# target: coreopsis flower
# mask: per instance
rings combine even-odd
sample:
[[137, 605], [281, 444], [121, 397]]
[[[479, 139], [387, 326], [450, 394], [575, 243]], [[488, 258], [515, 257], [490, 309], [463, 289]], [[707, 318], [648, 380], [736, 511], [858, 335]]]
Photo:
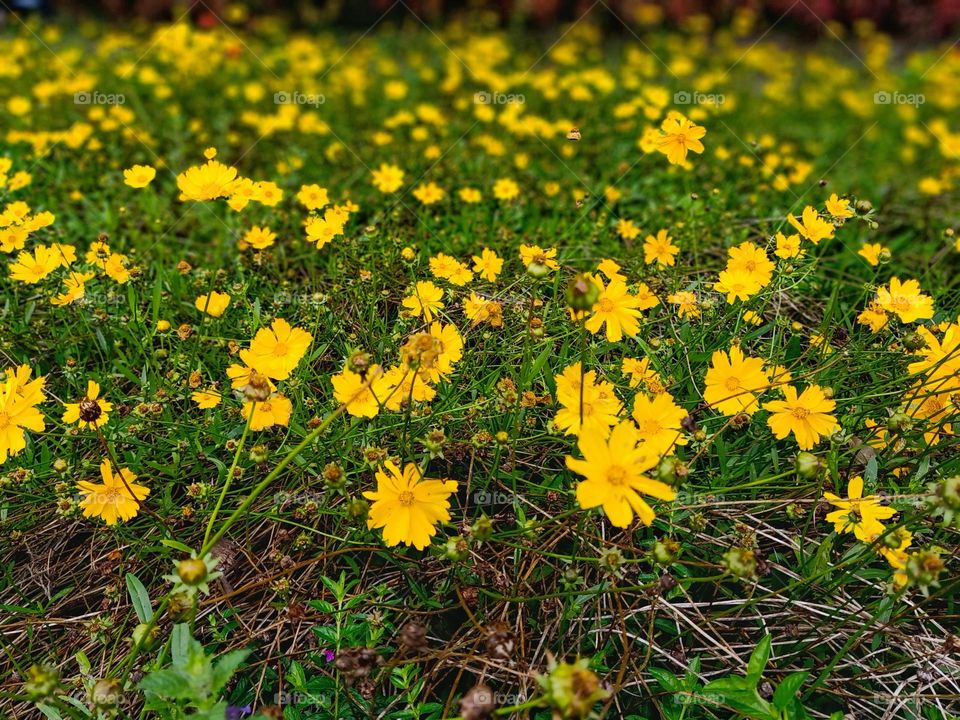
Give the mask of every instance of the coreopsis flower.
[[231, 298], [229, 294], [212, 291], [209, 293], [198, 296], [195, 300], [195, 305], [196, 309], [213, 317], [218, 318], [222, 316], [231, 302]]
[[402, 304], [413, 316], [418, 317], [422, 316], [425, 322], [432, 322], [438, 311], [444, 307], [442, 300], [444, 291], [430, 281], [417, 281], [413, 294], [404, 298]]
[[838, 426], [837, 419], [832, 413], [836, 406], [835, 401], [827, 397], [819, 385], [810, 385], [798, 396], [796, 389], [789, 385], [782, 385], [784, 399], [768, 401], [762, 407], [771, 413], [767, 422], [777, 439], [784, 439], [792, 432], [801, 450], [809, 450], [819, 442], [820, 438], [833, 432]]
[[775, 267], [774, 263], [770, 261], [764, 249], [751, 242], [745, 242], [728, 249], [728, 255], [727, 270], [736, 273], [741, 272], [747, 275], [758, 285], [762, 288], [769, 284]]
[[252, 401], [245, 402], [243, 408], [244, 418], [250, 422], [250, 430], [257, 431], [267, 429], [276, 425], [288, 427], [292, 409], [292, 402], [282, 394], [273, 394], [264, 400], [256, 402]]
[[658, 394], [665, 391], [664, 383], [658, 372], [650, 366], [650, 358], [646, 357], [639, 359], [626, 357], [622, 360], [621, 371], [629, 377], [629, 384], [631, 388], [642, 386], [652, 393]]
[[661, 128], [661, 136], [657, 141], [657, 150], [667, 156], [668, 161], [672, 164], [681, 164], [685, 162], [688, 151], [700, 154], [705, 150], [701, 140], [706, 135], [706, 129], [693, 123], [689, 119], [678, 113], [673, 113], [663, 121]]
[[672, 239], [666, 229], [660, 229], [656, 236], [652, 235], [648, 235], [645, 240], [643, 247], [646, 265], [652, 264], [656, 262], [661, 266], [675, 266], [675, 257], [679, 252], [679, 247], [673, 244]]
[[424, 362], [422, 357], [417, 370], [430, 382], [436, 382], [452, 373], [456, 364], [462, 359], [464, 343], [459, 331], [453, 323], [447, 324], [436, 321], [431, 324], [428, 333], [434, 344], [435, 351], [429, 362]]
[[220, 393], [215, 388], [210, 388], [194, 391], [191, 395], [192, 400], [197, 404], [198, 408], [202, 410], [209, 409], [216, 407], [220, 404], [222, 397]]
[[239, 177], [231, 183], [227, 189], [228, 195], [227, 204], [234, 211], [239, 212], [243, 210], [250, 202], [254, 200], [256, 193], [256, 185], [250, 178]]
[[133, 482], [139, 477], [127, 468], [120, 468], [118, 473], [114, 473], [110, 460], [106, 458], [100, 463], [100, 471], [103, 483], [99, 485], [89, 481], [79, 481], [77, 485], [79, 492], [84, 496], [79, 505], [83, 512], [84, 517], [101, 517], [109, 527], [116, 524], [117, 520], [128, 521], [137, 515], [142, 501], [149, 495], [151, 489]]
[[458, 286], [462, 286], [473, 280], [473, 272], [463, 263], [451, 256], [441, 252], [430, 258], [429, 264], [431, 272], [437, 277], [448, 280], [452, 284]]
[[502, 201], [508, 201], [512, 200], [518, 196], [520, 191], [519, 187], [514, 180], [507, 178], [501, 178], [495, 181], [493, 188], [493, 194], [496, 199]]
[[441, 201], [446, 195], [445, 190], [433, 182], [429, 182], [418, 186], [414, 189], [412, 194], [424, 205], [431, 205]]
[[227, 375], [230, 379], [232, 389], [246, 392], [250, 388], [254, 388], [265, 397], [276, 390], [276, 386], [266, 377], [247, 365], [232, 364], [227, 367]]
[[521, 244], [519, 251], [521, 259], [524, 265], [529, 271], [531, 267], [540, 268], [544, 268], [548, 271], [553, 271], [559, 269], [559, 265], [556, 261], [557, 252], [557, 248], [550, 248], [544, 249], [537, 245], [533, 245]]
[[806, 206], [802, 213], [799, 222], [793, 214], [789, 214], [787, 219], [802, 237], [810, 241], [816, 246], [821, 240], [833, 238], [835, 229], [834, 225], [828, 221], [821, 218], [815, 207]]
[[706, 374], [705, 383], [704, 400], [717, 411], [725, 415], [735, 415], [741, 413], [752, 415], [760, 408], [758, 395], [769, 388], [769, 378], [762, 359], [745, 356], [738, 345], [730, 348], [729, 354], [721, 350], [715, 351], [712, 356], [711, 365]]
[[177, 184], [180, 191], [180, 200], [206, 201], [229, 196], [233, 190], [232, 185], [237, 176], [237, 169], [223, 164], [215, 160], [210, 160], [203, 165], [191, 167], [177, 176]]
[[124, 284], [129, 281], [131, 275], [130, 271], [127, 267], [128, 258], [124, 255], [120, 253], [111, 253], [104, 264], [103, 269], [106, 275], [119, 284]]
[[298, 201], [308, 210], [313, 211], [323, 209], [329, 202], [328, 191], [316, 184], [302, 185], [297, 195]]
[[292, 327], [285, 319], [279, 318], [274, 321], [269, 329], [263, 327], [257, 332], [248, 349], [240, 350], [240, 357], [246, 365], [269, 378], [276, 380], [284, 380], [288, 378], [310, 346], [313, 340], [311, 334], [300, 327]]
[[11, 226], [0, 229], [0, 250], [6, 253], [10, 253], [24, 248], [27, 239], [29, 235], [29, 231], [25, 228], [21, 226]]
[[847, 498], [841, 498], [831, 492], [824, 492], [824, 498], [837, 509], [827, 514], [825, 519], [833, 524], [837, 534], [852, 533], [862, 542], [870, 542], [872, 538], [884, 532], [884, 526], [880, 521], [893, 517], [896, 513], [895, 509], [880, 504], [880, 500], [874, 495], [863, 497], [863, 479], [857, 475], [849, 480]]
[[620, 272], [622, 269], [620, 265], [614, 260], [609, 258], [605, 258], [598, 264], [597, 269], [600, 272], [610, 281], [618, 280], [619, 281], [626, 282], [627, 276]]
[[889, 260], [889, 249], [879, 243], [864, 243], [858, 252], [858, 255], [864, 258], [870, 265], [875, 267], [879, 265], [881, 261], [881, 254], [885, 255]]
[[368, 517], [368, 529], [383, 529], [383, 539], [388, 547], [404, 544], [422, 550], [430, 544], [431, 538], [437, 533], [436, 524], [450, 521], [449, 498], [457, 490], [458, 482], [448, 479], [440, 480], [423, 478], [422, 472], [416, 464], [408, 463], [401, 471], [391, 460], [386, 460], [376, 473], [377, 487], [376, 491], [364, 491], [363, 496], [372, 502]]
[[105, 268], [107, 262], [112, 254], [109, 244], [103, 240], [98, 240], [91, 243], [84, 257], [85, 261], [101, 269]]
[[781, 232], [777, 232], [775, 236], [776, 246], [774, 253], [778, 258], [785, 259], [791, 259], [802, 255], [800, 235], [796, 234], [785, 236]]
[[641, 393], [635, 397], [632, 415], [638, 426], [638, 437], [646, 451], [658, 457], [668, 454], [675, 446], [687, 444], [687, 440], [683, 435], [681, 423], [688, 413], [675, 402], [674, 398], [666, 391], [649, 397]]
[[850, 207], [850, 200], [846, 198], [840, 198], [836, 193], [832, 193], [829, 198], [825, 201], [825, 206], [828, 213], [832, 216], [836, 218], [846, 219], [855, 216], [854, 210]]
[[639, 331], [639, 323], [637, 319], [641, 316], [640, 299], [630, 294], [625, 283], [617, 280], [611, 281], [605, 288], [599, 279], [595, 277], [594, 282], [602, 290], [585, 325], [587, 330], [595, 335], [605, 324], [607, 339], [611, 342], [619, 342], [625, 334], [630, 337], [635, 337]]
[[78, 403], [65, 403], [65, 411], [62, 417], [62, 422], [70, 424], [76, 423], [80, 428], [91, 430], [99, 428], [106, 424], [109, 419], [109, 414], [113, 408], [112, 403], [100, 397], [100, 385], [95, 381], [89, 379], [85, 396]]
[[427, 403], [433, 400], [436, 395], [436, 391], [426, 380], [423, 374], [403, 365], [398, 365], [387, 370], [385, 374], [386, 385], [392, 388], [383, 405], [389, 410], [396, 411], [404, 409], [411, 402]]
[[10, 277], [15, 280], [30, 284], [38, 283], [57, 269], [62, 266], [62, 257], [58, 252], [44, 245], [37, 245], [32, 253], [25, 251], [19, 253], [15, 262], [10, 264]]
[[492, 283], [496, 280], [502, 269], [504, 261], [496, 252], [488, 248], [484, 248], [479, 256], [474, 255], [472, 259], [474, 263], [473, 271], [477, 273], [485, 280]]
[[372, 182], [376, 189], [383, 193], [387, 194], [395, 192], [403, 185], [404, 171], [396, 165], [386, 163], [382, 163], [377, 169], [372, 171], [373, 178]]
[[468, 204], [474, 204], [479, 203], [482, 199], [482, 194], [477, 188], [465, 187], [467, 188], [462, 188], [458, 191], [458, 195], [462, 201]]
[[238, 244], [244, 249], [247, 247], [251, 247], [257, 250], [262, 250], [274, 245], [276, 239], [276, 235], [269, 227], [253, 226], [245, 233]]
[[875, 333], [879, 331], [888, 324], [888, 316], [885, 310], [876, 302], [872, 301], [865, 310], [860, 313], [857, 318], [858, 323], [870, 327], [871, 331]]
[[59, 306], [67, 305], [82, 299], [85, 295], [85, 283], [94, 277], [94, 273], [89, 273], [71, 272], [63, 281], [63, 291], [50, 299], [52, 305]]
[[699, 318], [701, 313], [697, 297], [695, 293], [691, 291], [679, 291], [669, 295], [667, 299], [669, 303], [677, 306], [677, 314], [681, 319], [686, 318], [694, 319]]
[[334, 390], [334, 396], [337, 402], [345, 406], [348, 413], [356, 417], [375, 417], [379, 412], [381, 406], [387, 401], [394, 389], [380, 366], [374, 365], [367, 370], [366, 377], [346, 368], [339, 374], [331, 376], [331, 380]]
[[43, 399], [42, 388], [45, 380], [41, 377], [27, 385], [26, 380], [29, 376], [29, 367], [19, 380], [17, 374], [8, 371], [7, 378], [0, 386], [0, 463], [6, 462], [7, 458], [19, 454], [26, 446], [26, 430], [41, 432], [45, 429], [45, 423], [42, 415], [36, 407]]
[[566, 456], [566, 466], [586, 479], [577, 484], [576, 493], [578, 502], [583, 509], [601, 507], [614, 526], [627, 528], [637, 514], [646, 526], [655, 519], [654, 511], [641, 495], [647, 495], [666, 501], [674, 500], [677, 494], [671, 487], [644, 474], [658, 463], [659, 457], [649, 452], [639, 440], [638, 431], [629, 420], [617, 424], [610, 433], [609, 439], [605, 439], [606, 432], [584, 431], [579, 436], [578, 447], [584, 459]]
[[877, 292], [876, 302], [886, 312], [896, 314], [903, 323], [910, 323], [933, 317], [933, 298], [922, 293], [919, 282], [913, 278], [901, 283], [898, 277], [892, 277], [888, 286], [880, 287]]
[[470, 296], [462, 302], [465, 316], [476, 324], [487, 322], [493, 327], [497, 328], [502, 327], [503, 321], [503, 312], [501, 304], [497, 301], [489, 300], [476, 294], [475, 292], [471, 292]]
[[636, 239], [640, 233], [640, 228], [635, 225], [630, 219], [620, 219], [616, 224], [615, 229], [621, 239], [628, 240]]
[[579, 362], [567, 367], [555, 377], [557, 401], [561, 406], [554, 419], [555, 426], [566, 434], [578, 435], [586, 431], [601, 433], [605, 435], [610, 427], [618, 422], [622, 405], [614, 392], [614, 388], [609, 382], [596, 380], [596, 371], [588, 371], [581, 376], [581, 365]]
[[123, 171], [124, 180], [124, 184], [132, 188], [139, 189], [146, 187], [152, 182], [156, 175], [156, 171], [152, 166], [138, 165], [133, 165], [132, 167]]
[[945, 379], [957, 383], [957, 377], [960, 373], [960, 323], [950, 323], [942, 328], [943, 334], [940, 340], [931, 331], [924, 327], [918, 328], [917, 333], [923, 341], [925, 346], [916, 353], [921, 359], [912, 362], [908, 367], [910, 374], [926, 374], [930, 381]]
[[283, 190], [275, 183], [271, 181], [261, 181], [254, 183], [252, 199], [267, 207], [274, 207], [280, 203], [283, 197]]

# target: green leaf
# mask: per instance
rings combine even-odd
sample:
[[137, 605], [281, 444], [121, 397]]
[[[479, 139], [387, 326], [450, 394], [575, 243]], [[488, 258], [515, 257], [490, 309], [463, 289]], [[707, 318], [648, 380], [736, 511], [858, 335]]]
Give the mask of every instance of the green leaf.
[[678, 692], [683, 690], [683, 684], [679, 678], [674, 674], [667, 670], [655, 667], [650, 667], [649, 672], [657, 681], [664, 690], [671, 692]]
[[221, 690], [251, 652], [246, 649], [239, 649], [225, 653], [214, 664], [212, 676], [211, 695], [218, 695]]
[[143, 678], [138, 686], [144, 691], [169, 699], [177, 699], [184, 700], [193, 698], [194, 692], [192, 677], [187, 671], [176, 668], [170, 668], [153, 672]]
[[171, 539], [165, 539], [160, 542], [166, 546], [183, 552], [189, 554], [193, 552], [193, 549], [181, 542]]
[[805, 671], [799, 671], [790, 674], [784, 679], [777, 688], [774, 694], [773, 701], [774, 706], [783, 711], [795, 697], [797, 692], [801, 687], [807, 678], [809, 673]]
[[186, 664], [188, 657], [190, 642], [192, 639], [189, 627], [186, 623], [179, 623], [174, 626], [171, 636], [171, 649], [172, 661], [175, 666], [182, 666]]
[[126, 584], [131, 601], [140, 623], [149, 623], [153, 616], [153, 611], [148, 592], [142, 582], [132, 573], [126, 573]]
[[751, 685], [756, 686], [759, 681], [766, 666], [769, 660], [771, 651], [771, 636], [768, 634], [762, 639], [753, 652], [747, 665], [746, 678]]

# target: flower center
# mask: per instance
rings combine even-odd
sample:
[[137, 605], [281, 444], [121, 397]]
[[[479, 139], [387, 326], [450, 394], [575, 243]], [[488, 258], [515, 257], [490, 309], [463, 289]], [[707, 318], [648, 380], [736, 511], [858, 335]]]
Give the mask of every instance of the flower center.
[[661, 432], [662, 428], [661, 424], [655, 420], [645, 420], [640, 426], [640, 431], [642, 435], [655, 435]]
[[400, 493], [397, 499], [400, 504], [407, 507], [411, 506], [414, 503], [415, 497], [412, 491], [407, 490]]
[[750, 272], [752, 272], [756, 270], [756, 264], [753, 260], [749, 261], [745, 264], [746, 269]]
[[736, 377], [729, 377], [725, 382], [725, 386], [727, 390], [731, 391], [735, 391], [739, 389], [740, 385], [740, 380]]
[[289, 351], [287, 344], [282, 342], [278, 342], [275, 346], [273, 351], [273, 355], [279, 357], [285, 356]]
[[95, 422], [102, 416], [102, 409], [96, 400], [85, 398], [79, 403], [78, 411], [80, 419], [85, 422]]
[[609, 467], [607, 474], [607, 479], [610, 484], [616, 486], [621, 486], [626, 483], [627, 475], [626, 469], [618, 465], [613, 465]]
[[600, 311], [609, 313], [613, 311], [615, 307], [613, 301], [608, 298], [603, 298], [599, 301]]
[[805, 419], [810, 415], [810, 411], [808, 409], [800, 407], [792, 409], [792, 414], [796, 419], [801, 420]]

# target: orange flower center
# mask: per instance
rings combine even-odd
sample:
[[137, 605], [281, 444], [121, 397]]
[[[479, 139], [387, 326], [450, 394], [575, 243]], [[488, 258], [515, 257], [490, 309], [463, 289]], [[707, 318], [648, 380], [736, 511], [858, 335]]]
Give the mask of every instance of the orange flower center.
[[727, 390], [732, 391], [737, 391], [740, 387], [740, 380], [736, 377], [729, 377], [725, 382], [725, 386]]
[[615, 307], [613, 301], [608, 298], [603, 298], [599, 301], [600, 311], [609, 313], [613, 311]]
[[415, 497], [412, 491], [407, 490], [400, 493], [397, 498], [398, 502], [402, 505], [408, 507], [412, 505], [415, 501]]
[[616, 486], [621, 486], [625, 484], [627, 476], [627, 472], [622, 466], [616, 465], [611, 465], [607, 472], [607, 479], [610, 484]]
[[655, 420], [646, 420], [641, 423], [639, 428], [642, 435], [655, 435], [661, 432], [662, 427], [659, 421]]
[[278, 342], [275, 346], [273, 351], [273, 355], [279, 357], [285, 356], [289, 351], [287, 344], [282, 342]]
[[810, 411], [808, 409], [800, 407], [792, 408], [792, 416], [799, 420], [804, 420], [810, 415]]

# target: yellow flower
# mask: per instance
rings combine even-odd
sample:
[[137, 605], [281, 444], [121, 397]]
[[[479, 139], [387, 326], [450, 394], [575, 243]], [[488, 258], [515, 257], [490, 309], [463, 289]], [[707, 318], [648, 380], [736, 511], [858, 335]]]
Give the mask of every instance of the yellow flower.
[[392, 193], [398, 190], [403, 184], [404, 174], [403, 170], [394, 165], [383, 163], [377, 169], [372, 171], [373, 177], [373, 184], [381, 193]]
[[127, 258], [125, 255], [118, 253], [111, 253], [104, 264], [103, 269], [105, 273], [113, 280], [119, 284], [124, 284], [129, 281], [131, 276], [130, 272], [126, 266]]
[[79, 504], [83, 511], [83, 517], [98, 517], [103, 519], [109, 527], [113, 525], [119, 520], [126, 521], [138, 515], [140, 504], [150, 493], [149, 488], [134, 483], [138, 476], [126, 468], [120, 468], [118, 474], [114, 474], [110, 460], [105, 458], [100, 465], [100, 471], [103, 483], [98, 485], [88, 481], [78, 481], [78, 490], [84, 497]]
[[672, 164], [681, 164], [685, 162], [688, 150], [698, 154], [704, 152], [704, 146], [700, 141], [706, 134], [705, 128], [696, 125], [686, 118], [678, 113], [674, 113], [663, 121], [661, 128], [662, 134], [656, 145], [658, 151], [666, 155], [668, 160]]
[[637, 319], [642, 315], [638, 308], [642, 302], [635, 296], [631, 295], [623, 281], [613, 280], [605, 288], [599, 279], [595, 277], [594, 282], [601, 288], [601, 292], [585, 325], [586, 329], [595, 334], [600, 330], [601, 326], [606, 325], [606, 337], [611, 342], [620, 342], [624, 334], [635, 338], [639, 330], [639, 323]]
[[762, 407], [771, 413], [767, 422], [777, 439], [783, 439], [793, 433], [800, 449], [809, 450], [817, 444], [822, 436], [826, 436], [838, 428], [837, 419], [832, 413], [836, 405], [835, 401], [826, 397], [822, 389], [816, 385], [811, 385], [798, 396], [796, 388], [786, 384], [782, 388], [784, 399], [765, 402]]
[[451, 480], [423, 479], [421, 470], [415, 463], [408, 463], [402, 471], [389, 459], [376, 473], [377, 491], [365, 491], [362, 495], [372, 502], [368, 518], [368, 529], [383, 529], [383, 540], [389, 548], [401, 543], [422, 550], [430, 544], [430, 540], [436, 533], [436, 524], [450, 521], [448, 498], [457, 490], [458, 483]]
[[801, 245], [800, 236], [796, 234], [785, 236], [781, 232], [777, 232], [775, 237], [776, 243], [775, 255], [782, 259], [790, 259], [801, 255]]
[[348, 369], [344, 369], [342, 373], [332, 376], [331, 380], [334, 390], [334, 396], [338, 403], [345, 405], [348, 413], [353, 416], [373, 418], [379, 413], [380, 406], [386, 402], [394, 389], [380, 366], [375, 365], [368, 369], [366, 378]]
[[933, 299], [929, 296], [923, 295], [918, 281], [913, 278], [902, 283], [896, 276], [890, 279], [889, 288], [885, 286], [879, 288], [877, 295], [877, 304], [885, 311], [896, 314], [903, 323], [910, 323], [923, 319], [933, 318]]
[[576, 363], [563, 370], [555, 379], [557, 390], [557, 401], [561, 406], [554, 419], [555, 425], [566, 434], [578, 435], [587, 432], [601, 433], [605, 436], [609, 428], [617, 423], [622, 406], [615, 394], [613, 386], [605, 381], [597, 381], [595, 371], [588, 371], [581, 376], [581, 363]]
[[493, 283], [496, 280], [502, 269], [504, 261], [496, 252], [488, 248], [484, 248], [479, 256], [474, 255], [472, 258], [474, 265], [473, 270], [486, 280]]
[[267, 429], [275, 425], [288, 426], [292, 410], [292, 402], [282, 394], [276, 394], [263, 401], [258, 402], [246, 401], [243, 407], [244, 418], [250, 421], [250, 430], [257, 431]]
[[619, 236], [625, 240], [632, 240], [638, 237], [640, 233], [640, 229], [629, 219], [620, 219], [617, 224], [615, 229]]
[[66, 423], [77, 423], [79, 427], [87, 429], [94, 429], [102, 427], [109, 420], [109, 413], [113, 408], [112, 403], [99, 397], [101, 388], [98, 383], [89, 379], [86, 394], [78, 403], [66, 403], [62, 421]]
[[429, 205], [434, 204], [442, 200], [446, 194], [444, 190], [435, 183], [429, 182], [419, 186], [413, 190], [413, 194], [419, 201], [425, 205]]
[[611, 281], [616, 280], [626, 282], [627, 277], [619, 271], [622, 269], [618, 263], [611, 259], [607, 258], [602, 260], [598, 265], [597, 269]]
[[100, 239], [91, 243], [85, 255], [85, 260], [103, 270], [107, 262], [112, 255], [109, 245]]
[[652, 235], [648, 235], [645, 240], [644, 246], [645, 262], [651, 264], [655, 262], [662, 266], [675, 266], [675, 257], [679, 251], [679, 247], [673, 244], [671, 239], [666, 229], [660, 229], [656, 236]]
[[896, 513], [895, 509], [881, 505], [877, 496], [863, 497], [863, 480], [859, 475], [850, 479], [848, 487], [848, 498], [843, 499], [832, 493], [824, 492], [824, 498], [831, 504], [839, 509], [828, 513], [825, 518], [829, 522], [834, 523], [835, 531], [840, 534], [852, 532], [861, 542], [870, 542], [872, 538], [884, 532], [884, 527], [880, 521], [893, 517]]
[[664, 392], [663, 382], [656, 370], [650, 368], [650, 359], [647, 357], [640, 359], [625, 357], [622, 362], [621, 367], [622, 372], [629, 376], [629, 384], [631, 388], [637, 387], [642, 384], [650, 391], [656, 393]]
[[742, 412], [752, 415], [760, 408], [757, 394], [764, 392], [769, 386], [769, 377], [763, 366], [763, 360], [759, 358], [746, 357], [738, 346], [732, 346], [728, 354], [721, 350], [715, 351], [712, 356], [711, 365], [706, 374], [705, 383], [704, 400], [715, 409], [725, 415], [735, 415]]
[[67, 278], [63, 281], [64, 292], [61, 293], [51, 298], [51, 304], [58, 306], [68, 305], [81, 299], [85, 296], [85, 283], [94, 277], [93, 273], [87, 273], [71, 272]]
[[328, 191], [316, 184], [302, 185], [297, 195], [298, 201], [308, 210], [312, 211], [321, 209], [329, 204]]
[[480, 296], [473, 292], [470, 295], [463, 303], [463, 307], [465, 316], [476, 324], [487, 322], [493, 327], [502, 327], [502, 307], [500, 303]]
[[270, 329], [262, 328], [257, 332], [248, 349], [240, 350], [240, 356], [244, 363], [261, 374], [275, 380], [284, 380], [288, 378], [310, 346], [313, 340], [311, 334], [299, 327], [292, 327], [285, 319], [277, 318], [272, 324]]
[[650, 398], [642, 394], [638, 394], [635, 399], [632, 415], [638, 426], [638, 437], [647, 452], [658, 457], [669, 453], [675, 445], [687, 445], [687, 439], [683, 436], [681, 422], [687, 415], [686, 410], [679, 406], [669, 393], [663, 392]]
[[789, 214], [787, 219], [790, 223], [799, 233], [803, 237], [816, 245], [823, 239], [829, 239], [833, 238], [835, 229], [833, 224], [821, 218], [815, 208], [807, 205], [803, 210], [800, 222], [793, 214]]
[[241, 249], [245, 249], [246, 245], [260, 251], [275, 244], [276, 234], [267, 227], [254, 226], [245, 233], [240, 242]]
[[27, 251], [20, 252], [15, 262], [10, 264], [10, 277], [15, 280], [31, 284], [35, 284], [46, 277], [62, 265], [62, 259], [57, 252], [43, 245], [37, 245], [33, 254]]
[[387, 370], [385, 374], [386, 385], [391, 388], [389, 395], [386, 399], [384, 404], [387, 409], [393, 411], [405, 409], [410, 401], [425, 403], [432, 401], [436, 395], [436, 390], [427, 383], [422, 374], [402, 365], [398, 365]]
[[482, 199], [482, 194], [478, 189], [467, 187], [459, 190], [458, 194], [461, 200], [466, 203], [471, 204], [479, 203]]
[[543, 266], [552, 270], [557, 270], [559, 266], [555, 259], [557, 254], [557, 248], [552, 248], [544, 249], [537, 245], [533, 245], [521, 244], [519, 251], [524, 266], [537, 265]]
[[442, 301], [443, 290], [430, 281], [417, 281], [414, 294], [404, 298], [402, 304], [413, 316], [418, 317], [422, 316], [425, 322], [431, 322], [439, 310], [445, 306]]
[[205, 165], [192, 167], [177, 176], [177, 184], [181, 194], [179, 200], [184, 201], [189, 200], [200, 201], [211, 200], [230, 195], [232, 191], [231, 186], [237, 175], [236, 168], [227, 166], [215, 160], [209, 160]]
[[213, 408], [219, 405], [222, 399], [221, 395], [216, 389], [210, 388], [211, 389], [198, 390], [192, 393], [191, 398], [197, 405], [199, 409], [204, 410]]
[[600, 506], [615, 527], [627, 528], [636, 514], [646, 526], [655, 519], [655, 512], [640, 494], [647, 495], [663, 500], [673, 500], [677, 493], [665, 483], [647, 477], [643, 473], [653, 468], [658, 462], [658, 456], [649, 452], [639, 441], [638, 433], [631, 421], [624, 421], [614, 426], [608, 441], [602, 433], [582, 432], [577, 443], [584, 460], [566, 456], [566, 464], [569, 469], [587, 478], [576, 486], [577, 501], [584, 510]]
[[667, 302], [678, 306], [677, 311], [678, 317], [694, 319], [700, 317], [700, 311], [696, 294], [691, 291], [679, 291], [668, 296]]
[[836, 193], [832, 193], [825, 203], [826, 211], [835, 218], [848, 218], [853, 217], [855, 213], [850, 207], [850, 200], [845, 198], [839, 198]]
[[208, 294], [199, 295], [195, 300], [195, 308], [201, 312], [217, 318], [221, 317], [231, 302], [231, 298], [229, 294], [213, 291]]
[[9, 456], [15, 456], [26, 447], [26, 438], [24, 430], [30, 430], [41, 433], [45, 428], [43, 416], [35, 406], [43, 400], [43, 378], [40, 378], [29, 386], [25, 387], [8, 371], [7, 378], [0, 386], [0, 463], [5, 462]]
[[262, 181], [254, 184], [252, 199], [267, 207], [274, 207], [283, 199], [283, 191], [276, 183], [267, 181]]
[[152, 166], [138, 165], [133, 165], [132, 167], [123, 171], [124, 179], [124, 184], [137, 189], [143, 188], [147, 186], [152, 182], [156, 175], [156, 171]]
[[503, 201], [508, 201], [516, 198], [519, 194], [519, 187], [516, 182], [508, 178], [502, 178], [495, 181], [493, 188], [493, 192], [495, 199]]
[[459, 286], [463, 286], [473, 280], [473, 272], [464, 264], [453, 257], [441, 252], [430, 258], [429, 265], [432, 273], [436, 276], [447, 280], [453, 284]]
[[888, 249], [878, 243], [864, 243], [858, 253], [862, 257], [872, 266], [878, 266], [880, 263], [880, 255], [885, 251], [889, 253]]
[[888, 323], [888, 316], [885, 310], [876, 302], [871, 302], [866, 310], [861, 312], [857, 319], [858, 323], [869, 326], [872, 332], [877, 333]]

